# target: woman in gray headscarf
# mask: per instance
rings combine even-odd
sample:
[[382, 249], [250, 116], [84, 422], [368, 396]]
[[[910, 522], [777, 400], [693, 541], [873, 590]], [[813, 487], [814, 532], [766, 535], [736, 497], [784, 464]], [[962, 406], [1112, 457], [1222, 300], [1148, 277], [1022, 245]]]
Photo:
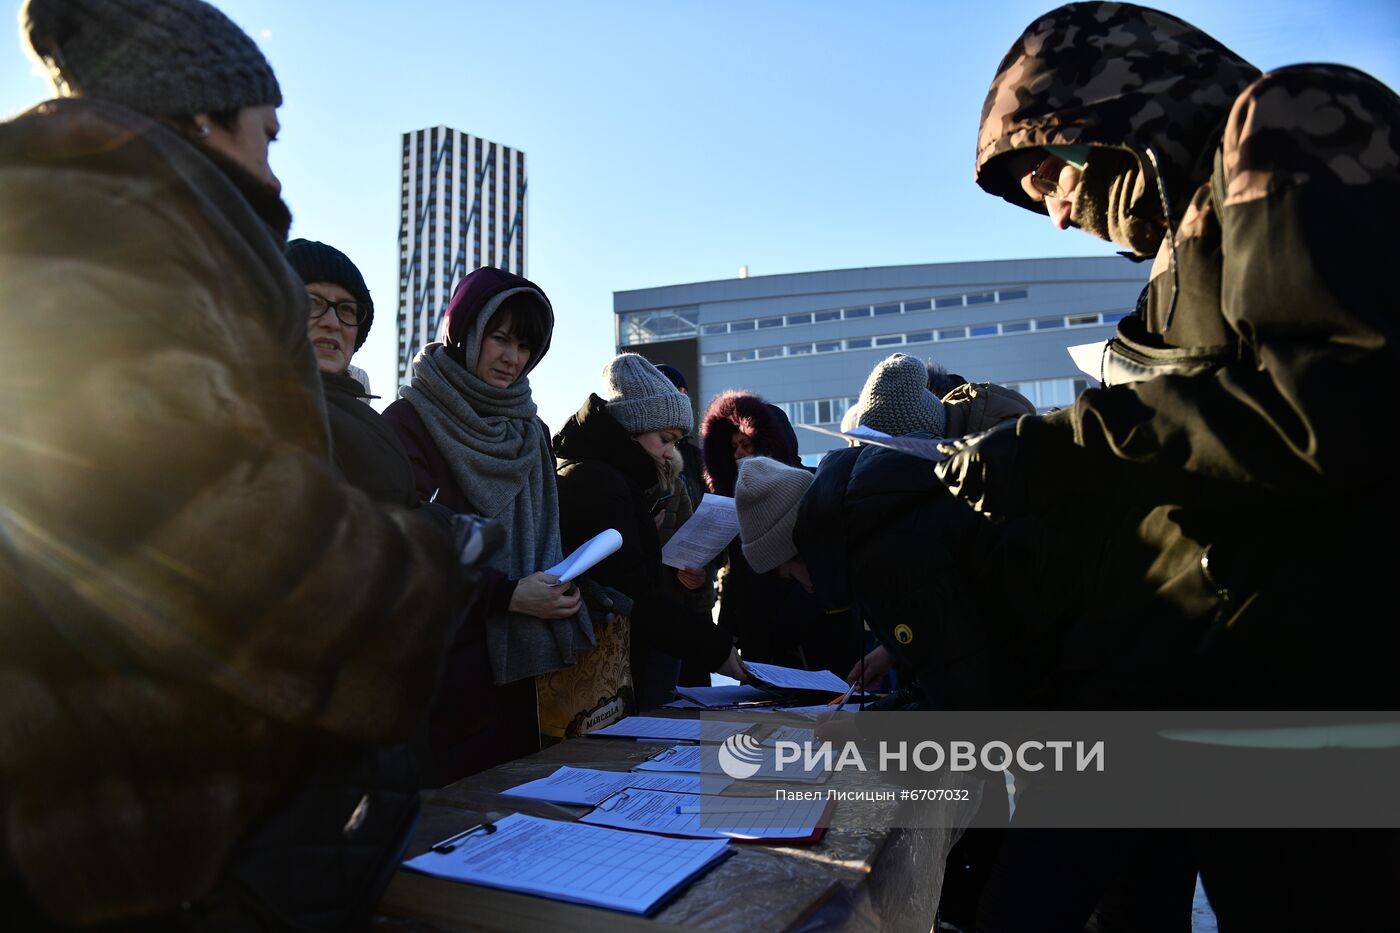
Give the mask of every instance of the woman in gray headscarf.
[[576, 652], [593, 646], [593, 633], [575, 586], [556, 586], [557, 577], [541, 572], [562, 560], [554, 467], [549, 430], [537, 416], [527, 375], [548, 351], [553, 324], [553, 310], [544, 292], [529, 280], [495, 268], [481, 268], [464, 277], [445, 311], [437, 342], [426, 346], [414, 360], [412, 382], [383, 414], [399, 435], [412, 463], [419, 495], [459, 512], [472, 512], [498, 521], [506, 531], [506, 543], [489, 563], [493, 571], [454, 646], [431, 727], [432, 783], [445, 783], [539, 749], [533, 676], [572, 665]]

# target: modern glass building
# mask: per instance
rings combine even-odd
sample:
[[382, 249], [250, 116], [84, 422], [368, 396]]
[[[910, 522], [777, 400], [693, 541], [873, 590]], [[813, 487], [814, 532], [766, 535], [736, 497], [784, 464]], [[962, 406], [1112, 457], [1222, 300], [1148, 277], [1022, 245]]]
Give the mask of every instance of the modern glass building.
[[[714, 395], [730, 387], [751, 391], [786, 409], [793, 423], [836, 427], [877, 361], [897, 351], [934, 361], [974, 382], [993, 382], [1016, 388], [1042, 410], [1069, 404], [1090, 381], [1072, 363], [1067, 347], [1109, 338], [1117, 321], [1132, 311], [1149, 269], [1117, 256], [910, 265], [766, 276], [635, 290], [613, 294], [618, 351], [630, 350], [678, 367], [686, 376], [700, 414]], [[803, 459], [812, 463], [839, 443], [838, 438], [797, 429]]]
[[470, 271], [481, 266], [492, 266], [526, 276], [527, 250], [527, 184], [526, 153], [442, 126], [402, 134], [397, 359], [398, 383], [405, 383], [413, 357], [422, 346], [434, 339], [442, 314], [456, 284]]

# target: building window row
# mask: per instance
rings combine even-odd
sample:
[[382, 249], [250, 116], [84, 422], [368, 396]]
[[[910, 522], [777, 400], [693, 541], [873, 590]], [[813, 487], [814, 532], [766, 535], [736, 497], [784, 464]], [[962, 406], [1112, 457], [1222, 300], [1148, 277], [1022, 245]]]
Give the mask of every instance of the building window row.
[[822, 354], [887, 348], [1019, 334], [1047, 330], [1115, 324], [1130, 312], [1105, 312], [1061, 316], [1019, 321], [942, 328], [864, 337], [855, 337], [707, 353], [701, 355], [701, 364], [705, 366], [748, 362]]
[[921, 311], [936, 310], [1028, 299], [1028, 290], [1024, 288], [952, 295], [899, 302], [830, 309], [706, 324], [700, 330], [704, 336], [825, 323], [836, 321], [876, 318]]
[[1090, 384], [1088, 378], [1061, 378], [1003, 383], [1006, 387], [1018, 392], [1024, 396], [1041, 411], [1069, 406]]
[[794, 425], [803, 424], [839, 424], [848, 409], [856, 405], [857, 397], [847, 397], [783, 402], [778, 404]]

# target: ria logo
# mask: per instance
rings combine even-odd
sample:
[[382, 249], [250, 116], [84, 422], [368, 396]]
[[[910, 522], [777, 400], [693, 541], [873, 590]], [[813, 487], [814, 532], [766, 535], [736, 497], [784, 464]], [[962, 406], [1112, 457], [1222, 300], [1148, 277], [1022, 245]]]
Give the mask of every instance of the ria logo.
[[763, 757], [763, 751], [759, 742], [747, 733], [739, 733], [726, 738], [718, 749], [718, 760], [721, 770], [732, 779], [741, 780], [753, 777], [760, 769]]

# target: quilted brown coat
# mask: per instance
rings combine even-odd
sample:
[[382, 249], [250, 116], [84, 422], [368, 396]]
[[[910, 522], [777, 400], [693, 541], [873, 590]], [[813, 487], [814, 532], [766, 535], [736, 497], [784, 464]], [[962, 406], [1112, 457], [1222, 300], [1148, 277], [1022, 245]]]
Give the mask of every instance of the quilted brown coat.
[[407, 737], [434, 689], [440, 655], [450, 632], [445, 606], [455, 565], [445, 527], [404, 510], [376, 507], [365, 495], [338, 482], [328, 461], [324, 402], [307, 340], [304, 289], [282, 257], [283, 247], [226, 174], [174, 132], [113, 104], [75, 99], [49, 102], [0, 125], [0, 467], [0, 880], [21, 886], [48, 917], [66, 923], [94, 922], [174, 909], [210, 890], [233, 844], [315, 764], [329, 754]]

